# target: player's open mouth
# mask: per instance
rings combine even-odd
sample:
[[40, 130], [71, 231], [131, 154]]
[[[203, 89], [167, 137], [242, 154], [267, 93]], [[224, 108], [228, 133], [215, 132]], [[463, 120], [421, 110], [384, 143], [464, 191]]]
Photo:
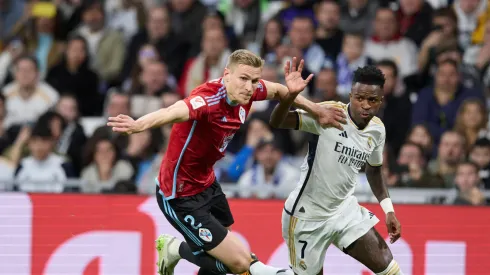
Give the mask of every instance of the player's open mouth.
[[370, 114], [368, 113], [361, 113], [361, 117], [366, 118], [370, 116]]

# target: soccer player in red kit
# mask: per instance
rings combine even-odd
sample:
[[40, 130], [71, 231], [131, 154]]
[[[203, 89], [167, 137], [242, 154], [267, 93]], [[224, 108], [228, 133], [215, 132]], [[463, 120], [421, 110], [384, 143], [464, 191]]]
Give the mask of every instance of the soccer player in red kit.
[[[254, 275], [293, 274], [290, 270], [283, 270], [265, 265], [257, 260], [233, 234], [229, 234], [229, 228], [234, 222], [226, 197], [216, 179], [213, 168], [214, 164], [223, 157], [227, 146], [237, 131], [245, 122], [253, 101], [287, 98], [289, 91], [298, 92], [304, 89], [314, 75], [310, 75], [306, 80], [301, 77], [303, 65], [302, 59], [296, 71], [296, 59], [293, 59], [293, 65], [290, 73], [286, 70], [286, 86], [260, 79], [264, 60], [247, 50], [237, 50], [230, 55], [222, 78], [205, 83], [195, 88], [188, 97], [171, 106], [146, 115], [136, 120], [124, 115], [109, 118], [108, 126], [113, 127], [113, 131], [130, 134], [139, 132], [169, 123], [174, 123], [171, 133], [167, 151], [162, 162], [157, 184], [157, 201], [161, 210], [169, 222], [184, 236], [186, 242], [182, 242], [173, 236], [161, 235], [157, 241], [159, 273], [163, 275], [173, 275], [176, 263], [183, 258], [201, 267], [199, 274], [237, 274], [249, 272]], [[323, 126], [336, 126], [345, 120], [335, 108], [325, 108], [311, 102], [300, 96], [295, 100], [295, 105], [316, 117]]]

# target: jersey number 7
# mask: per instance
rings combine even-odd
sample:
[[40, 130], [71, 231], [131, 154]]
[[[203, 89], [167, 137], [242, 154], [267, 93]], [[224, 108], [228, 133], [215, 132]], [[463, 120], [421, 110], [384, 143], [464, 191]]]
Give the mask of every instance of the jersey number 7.
[[301, 249], [301, 259], [304, 259], [305, 250], [308, 243], [306, 242], [308, 241], [304, 241], [300, 240], [298, 242], [303, 244], [302, 248]]

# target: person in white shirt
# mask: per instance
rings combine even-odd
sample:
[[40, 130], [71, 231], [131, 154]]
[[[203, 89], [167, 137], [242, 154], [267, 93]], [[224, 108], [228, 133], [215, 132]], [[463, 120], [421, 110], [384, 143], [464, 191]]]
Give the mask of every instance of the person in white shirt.
[[239, 178], [238, 183], [239, 190], [238, 193], [241, 198], [257, 198], [261, 199], [276, 198], [285, 199], [292, 190], [294, 189], [299, 178], [299, 170], [283, 160], [283, 154], [276, 139], [274, 140], [260, 142], [256, 148], [255, 157], [258, 163], [254, 165]]
[[22, 56], [16, 61], [14, 69], [15, 75], [15, 80], [3, 88], [3, 94], [7, 99], [6, 104], [7, 115], [5, 121], [5, 127], [9, 127], [13, 125], [21, 125], [27, 123], [32, 123], [36, 121], [38, 117], [44, 113], [50, 108], [55, 105], [59, 98], [58, 92], [48, 84], [39, 80], [39, 67], [35, 58], [30, 56]]
[[[365, 66], [354, 71], [349, 105], [331, 101], [322, 103], [327, 108], [337, 108], [338, 112], [336, 116], [347, 117], [344, 125], [338, 124], [334, 127], [323, 128], [310, 116], [302, 111], [289, 111], [291, 105], [298, 93], [292, 93], [275, 108], [271, 116], [271, 125], [276, 127], [301, 130], [312, 134], [309, 143], [309, 150], [302, 167], [300, 183], [290, 195], [285, 204], [282, 221], [283, 238], [289, 246], [290, 264], [296, 275], [323, 274], [323, 260], [328, 246], [332, 243], [347, 254], [354, 258], [378, 275], [399, 275], [403, 274], [385, 241], [373, 226], [380, 221], [373, 213], [360, 205], [353, 194], [358, 173], [365, 165], [367, 178], [374, 193], [386, 214], [386, 223], [392, 244], [401, 236], [401, 227], [395, 215], [392, 203], [382, 179], [381, 168], [383, 161], [383, 150], [385, 142], [385, 128], [380, 119], [374, 116], [378, 111], [382, 103], [385, 78], [381, 71], [374, 66]], [[293, 59], [292, 71], [296, 71], [296, 63]], [[304, 62], [300, 62], [298, 71], [302, 70]]]

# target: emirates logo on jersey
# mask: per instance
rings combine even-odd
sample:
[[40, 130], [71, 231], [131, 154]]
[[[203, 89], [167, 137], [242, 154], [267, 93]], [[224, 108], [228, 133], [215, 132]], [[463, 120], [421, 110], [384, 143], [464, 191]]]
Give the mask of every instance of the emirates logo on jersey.
[[246, 113], [245, 109], [241, 106], [240, 105], [239, 113], [239, 117], [242, 124], [245, 122], [246, 114]]

